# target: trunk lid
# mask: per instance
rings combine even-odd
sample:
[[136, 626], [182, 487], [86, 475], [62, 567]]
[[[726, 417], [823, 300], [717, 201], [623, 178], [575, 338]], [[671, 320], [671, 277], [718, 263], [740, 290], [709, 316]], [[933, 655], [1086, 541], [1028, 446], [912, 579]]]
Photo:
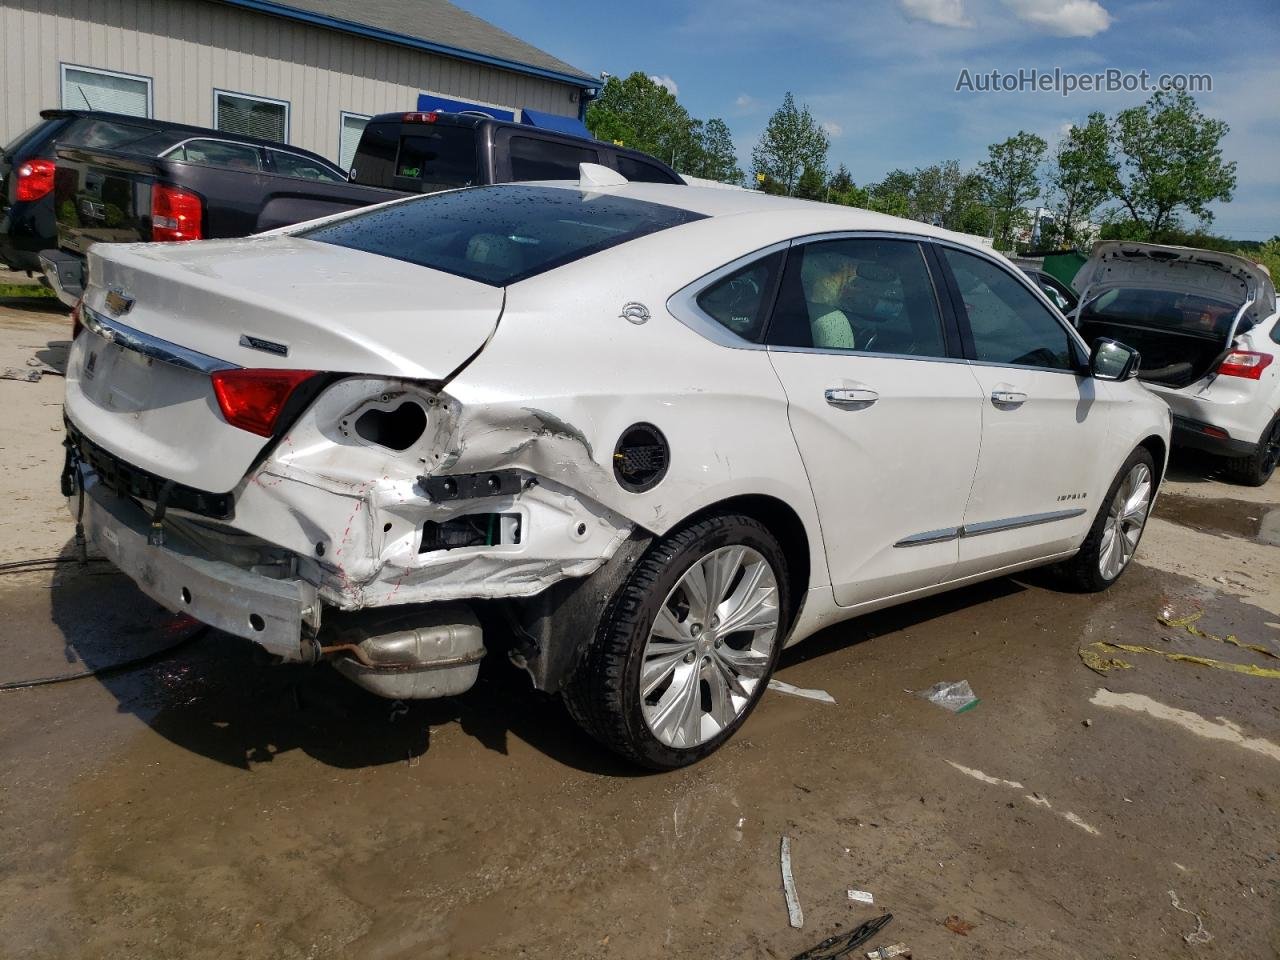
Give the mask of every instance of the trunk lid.
[[[73, 423], [89, 440], [137, 468], [198, 490], [223, 493], [236, 486], [269, 440], [229, 425], [222, 417], [208, 373], [197, 368], [214, 365], [315, 371], [432, 381], [446, 379], [482, 347], [497, 326], [503, 304], [503, 289], [420, 266], [285, 235], [240, 240], [96, 246], [89, 253], [89, 280], [83, 304], [112, 324], [130, 327], [130, 334], [111, 342], [88, 330], [76, 338], [68, 368], [66, 410]], [[195, 366], [169, 363], [127, 344], [130, 337], [197, 356]]]

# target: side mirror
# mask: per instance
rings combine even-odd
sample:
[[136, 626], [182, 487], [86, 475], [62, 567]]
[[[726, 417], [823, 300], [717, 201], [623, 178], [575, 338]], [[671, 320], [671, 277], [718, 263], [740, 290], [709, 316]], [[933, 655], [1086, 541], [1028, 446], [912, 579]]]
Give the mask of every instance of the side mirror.
[[1142, 357], [1138, 351], [1117, 341], [1107, 338], [1098, 338], [1093, 345], [1090, 361], [1090, 373], [1095, 379], [1107, 381], [1125, 381], [1137, 377]]

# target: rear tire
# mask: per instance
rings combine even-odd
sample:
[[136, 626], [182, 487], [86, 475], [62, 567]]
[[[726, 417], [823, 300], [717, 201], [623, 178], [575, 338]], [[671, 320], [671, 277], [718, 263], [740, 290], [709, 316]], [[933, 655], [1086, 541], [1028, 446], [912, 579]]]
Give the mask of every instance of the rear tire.
[[[1140, 446], [1129, 457], [1119, 471], [1078, 554], [1057, 568], [1064, 586], [1082, 592], [1098, 592], [1106, 589], [1116, 582], [1131, 563], [1149, 515], [1155, 491], [1155, 467], [1151, 452]], [[1142, 486], [1146, 484], [1144, 504]]]
[[1267, 483], [1280, 464], [1280, 414], [1277, 415], [1265, 430], [1253, 454], [1243, 457], [1234, 458], [1228, 461], [1226, 472], [1230, 479], [1242, 485], [1258, 487]]
[[[705, 518], [657, 541], [634, 567], [605, 610], [588, 651], [563, 690], [564, 703], [577, 723], [600, 743], [636, 763], [659, 771], [686, 766], [712, 753], [735, 733], [758, 703], [777, 662], [787, 630], [790, 597], [786, 559], [776, 538], [761, 523], [745, 515], [727, 514]], [[706, 599], [697, 599], [704, 586]]]

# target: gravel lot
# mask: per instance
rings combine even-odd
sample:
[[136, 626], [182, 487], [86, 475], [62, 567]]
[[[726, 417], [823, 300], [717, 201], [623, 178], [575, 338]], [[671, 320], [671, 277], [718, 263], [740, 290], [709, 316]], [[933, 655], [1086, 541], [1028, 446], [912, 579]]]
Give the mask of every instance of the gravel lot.
[[[673, 775], [638, 775], [586, 741], [558, 707], [502, 662], [486, 662], [478, 687], [459, 699], [398, 707], [364, 693], [329, 670], [269, 666], [248, 642], [207, 634], [138, 670], [0, 694], [0, 956], [145, 958], [786, 957], [887, 910], [896, 918], [872, 945], [902, 941], [923, 957], [1266, 957], [1280, 954], [1280, 677], [1246, 675], [1148, 653], [1109, 652], [1132, 666], [1100, 675], [1085, 667], [1077, 650], [1105, 640], [1276, 670], [1280, 662], [1280, 478], [1258, 491], [1215, 480], [1211, 462], [1177, 461], [1133, 569], [1105, 596], [1060, 594], [1041, 576], [1002, 580], [840, 625], [787, 653], [780, 677], [833, 694], [835, 706], [770, 693], [735, 741], [707, 762]], [[1, 683], [105, 665], [168, 645], [187, 631], [104, 565], [0, 575], [0, 612], [6, 625]], [[72, 526], [58, 495], [62, 379], [52, 374], [35, 383], [2, 379], [0, 562], [69, 554]], [[0, 301], [0, 369], [62, 363], [69, 323], [55, 302]], [[912, 694], [940, 680], [969, 680], [982, 702], [954, 716]], [[805, 928], [789, 929], [777, 864], [780, 836], [790, 836]], [[1203, 612], [1196, 633], [1157, 622], [1164, 609]], [[849, 887], [874, 893], [875, 907], [849, 902]], [[973, 926], [962, 936], [943, 923], [951, 916]], [[1273, 655], [1221, 642], [1228, 633]]]

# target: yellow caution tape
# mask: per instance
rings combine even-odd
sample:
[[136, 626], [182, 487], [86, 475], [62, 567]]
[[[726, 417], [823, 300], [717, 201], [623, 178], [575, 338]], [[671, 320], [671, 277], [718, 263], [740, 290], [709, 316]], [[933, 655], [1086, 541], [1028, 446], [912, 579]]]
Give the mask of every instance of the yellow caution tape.
[[[1100, 651], [1115, 650], [1131, 653], [1141, 653], [1152, 654], [1170, 660], [1192, 663], [1212, 668], [1264, 678], [1280, 679], [1280, 669], [1259, 667], [1251, 664], [1240, 664], [1180, 653], [1165, 651], [1146, 646], [1103, 641], [1099, 641], [1090, 645]], [[1081, 648], [1079, 654], [1083, 662], [1096, 672], [1103, 672], [1109, 669], [1128, 668], [1132, 666], [1124, 661], [1105, 657], [1098, 653]]]
[[1242, 643], [1235, 635], [1219, 637], [1202, 630], [1193, 625], [1203, 616], [1203, 611], [1199, 611], [1180, 618], [1157, 617], [1158, 622], [1167, 627], [1184, 629], [1193, 636], [1230, 644], [1275, 659], [1280, 659], [1280, 654], [1266, 647], [1255, 644]]

